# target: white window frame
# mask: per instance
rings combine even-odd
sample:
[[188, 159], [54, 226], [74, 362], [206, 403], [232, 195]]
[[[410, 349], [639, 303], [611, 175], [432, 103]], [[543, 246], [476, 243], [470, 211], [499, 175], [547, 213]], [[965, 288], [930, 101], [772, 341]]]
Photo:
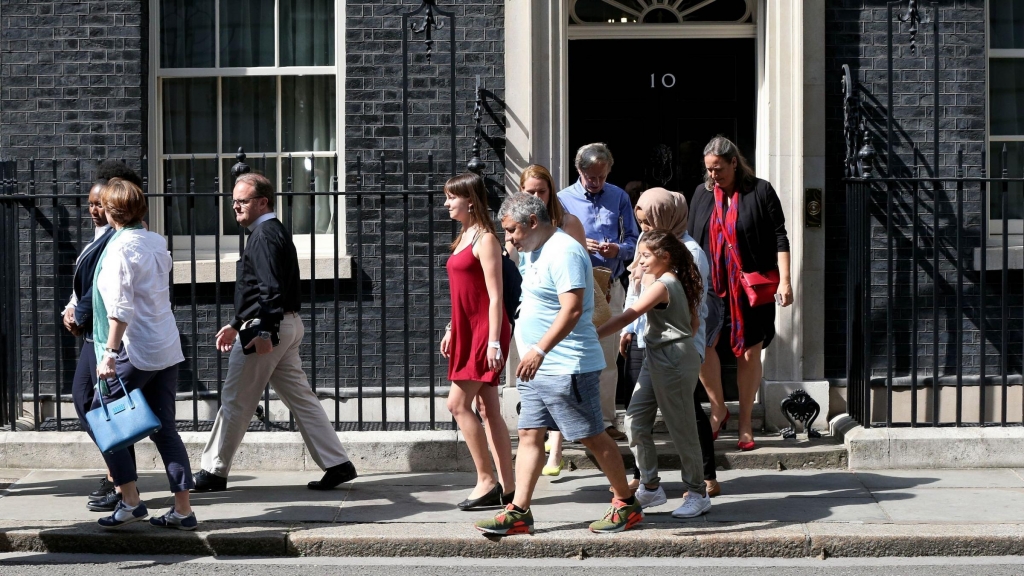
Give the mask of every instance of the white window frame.
[[[234, 162], [236, 151], [224, 152], [222, 106], [222, 78], [231, 77], [334, 75], [336, 82], [335, 122], [336, 151], [277, 153], [266, 153], [267, 162], [277, 162], [276, 190], [282, 191], [285, 181], [282, 159], [314, 156], [330, 158], [337, 154], [338, 189], [345, 190], [345, 69], [346, 65], [345, 26], [346, 0], [335, 0], [335, 66], [280, 66], [280, 2], [275, 0], [274, 45], [275, 66], [220, 68], [220, 1], [213, 0], [215, 14], [214, 39], [215, 66], [211, 68], [162, 68], [160, 60], [160, 0], [150, 0], [149, 67], [151, 71], [148, 84], [149, 102], [149, 161], [148, 174], [151, 192], [162, 192], [164, 177], [164, 160], [215, 159], [221, 183], [225, 181], [224, 159]], [[163, 123], [162, 82], [171, 78], [217, 78], [217, 153], [163, 154]], [[332, 233], [317, 234], [315, 256], [311, 250], [311, 234], [295, 234], [293, 238], [299, 258], [301, 279], [309, 279], [315, 265], [316, 279], [334, 278], [334, 248], [331, 238], [336, 235]], [[196, 236], [196, 282], [214, 282], [216, 277], [215, 240], [213, 235]], [[221, 229], [220, 242], [220, 277], [222, 282], [234, 282], [238, 235], [223, 235], [223, 205], [218, 205], [218, 225]], [[191, 235], [175, 235], [173, 239], [174, 283], [191, 283], [192, 256]], [[345, 203], [342, 196], [335, 219], [337, 231], [340, 278], [352, 278], [351, 258], [347, 254], [345, 238], [347, 229]], [[149, 220], [153, 230], [165, 235], [163, 202], [151, 202]], [[276, 149], [281, 151], [281, 83], [278, 79], [276, 105]], [[246, 163], [254, 167], [263, 157], [263, 151], [247, 151]], [[293, 181], [294, 189], [304, 191], [306, 184], [301, 178]], [[281, 214], [284, 200], [278, 195], [277, 210]], [[211, 183], [196, 183], [208, 187]]]
[[[1024, 49], [991, 49], [991, 27], [992, 23], [991, 2], [987, 1], [985, 22], [986, 72], [986, 140], [985, 144], [988, 164], [985, 168], [990, 177], [1000, 177], [992, 169], [997, 158], [991, 152], [992, 144], [1003, 142], [1011, 142], [1024, 144], [1024, 134], [1016, 135], [993, 135], [991, 129], [991, 59], [1019, 59], [1024, 61]], [[989, 186], [986, 195], [985, 213], [989, 219], [989, 235], [986, 242], [988, 246], [1000, 248], [996, 250], [989, 249], [987, 257], [990, 270], [993, 266], [1001, 267], [1002, 227], [1002, 219], [991, 218], [991, 186]], [[1016, 257], [1011, 253], [1011, 260], [1020, 260], [1024, 243], [1024, 219], [1008, 219], [1008, 243], [1011, 248], [1015, 248]], [[999, 259], [993, 264], [993, 256]], [[1023, 266], [1014, 266], [1011, 262], [1011, 267], [1018, 268]]]

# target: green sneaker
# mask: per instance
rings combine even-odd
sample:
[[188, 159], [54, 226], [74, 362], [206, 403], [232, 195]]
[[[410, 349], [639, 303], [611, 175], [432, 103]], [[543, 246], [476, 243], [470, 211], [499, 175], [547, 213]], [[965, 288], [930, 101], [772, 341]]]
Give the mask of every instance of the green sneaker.
[[513, 504], [508, 504], [504, 509], [500, 511], [492, 518], [476, 522], [475, 527], [484, 533], [501, 535], [534, 534], [534, 522], [531, 510], [527, 510], [524, 512], [518, 512], [515, 508]]
[[635, 499], [633, 505], [628, 505], [624, 502], [618, 499], [613, 499], [612, 503], [606, 512], [603, 518], [592, 523], [589, 528], [592, 532], [599, 533], [617, 533], [631, 528], [642, 521], [645, 518], [640, 504]]

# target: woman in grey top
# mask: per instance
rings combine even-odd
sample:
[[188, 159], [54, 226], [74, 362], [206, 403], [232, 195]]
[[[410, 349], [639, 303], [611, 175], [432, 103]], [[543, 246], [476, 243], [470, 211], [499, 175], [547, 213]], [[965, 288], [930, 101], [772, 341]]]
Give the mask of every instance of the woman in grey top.
[[639, 264], [644, 273], [656, 278], [633, 305], [598, 328], [599, 338], [615, 333], [641, 315], [646, 314], [645, 342], [648, 350], [626, 414], [626, 424], [629, 440], [641, 472], [641, 483], [636, 493], [637, 501], [645, 508], [658, 506], [668, 502], [658, 476], [657, 455], [651, 433], [659, 407], [680, 457], [683, 480], [687, 487], [683, 502], [671, 515], [680, 518], [696, 517], [707, 512], [711, 506], [703, 476], [703, 465], [693, 402], [694, 389], [697, 383], [701, 361], [692, 339], [699, 326], [698, 307], [703, 290], [701, 275], [689, 251], [677, 237], [670, 232], [656, 229], [646, 233], [637, 248]]

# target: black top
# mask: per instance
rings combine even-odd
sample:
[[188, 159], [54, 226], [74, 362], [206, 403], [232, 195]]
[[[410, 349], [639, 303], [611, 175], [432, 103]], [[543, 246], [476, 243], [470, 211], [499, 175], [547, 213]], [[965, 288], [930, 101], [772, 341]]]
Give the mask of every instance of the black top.
[[260, 330], [277, 333], [285, 313], [298, 311], [300, 307], [300, 280], [297, 253], [289, 233], [278, 219], [274, 218], [260, 223], [250, 235], [241, 257], [236, 265], [236, 285], [234, 299], [236, 315], [231, 324], [236, 330], [241, 328], [242, 323], [254, 318], [260, 318]]
[[74, 293], [77, 297], [77, 303], [74, 310], [75, 323], [86, 330], [86, 334], [91, 334], [92, 313], [93, 307], [92, 301], [93, 283], [96, 268], [105, 247], [116, 231], [111, 226], [103, 235], [87, 246], [77, 261], [73, 279], [73, 287]]
[[[791, 251], [785, 224], [785, 218], [779, 198], [770, 183], [761, 179], [756, 179], [754, 187], [741, 193], [737, 223], [737, 239], [744, 272], [767, 272], [778, 268], [778, 253]], [[697, 188], [692, 198], [688, 230], [711, 259], [709, 227], [711, 215], [715, 205], [714, 193], [701, 184]]]

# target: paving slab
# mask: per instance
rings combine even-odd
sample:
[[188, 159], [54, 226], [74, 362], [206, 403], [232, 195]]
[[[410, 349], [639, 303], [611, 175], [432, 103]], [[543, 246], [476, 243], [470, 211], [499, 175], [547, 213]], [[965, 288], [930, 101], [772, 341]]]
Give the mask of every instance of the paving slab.
[[1009, 523], [1018, 522], [1024, 524], [1024, 488], [1015, 489], [1003, 488], [985, 490], [960, 488], [956, 489], [913, 489], [896, 492], [876, 492], [875, 497], [881, 507], [894, 522], [914, 522], [938, 524]]
[[1024, 488], [1024, 479], [1009, 469], [950, 469], [939, 472], [932, 470], [887, 470], [883, 472], [859, 471], [851, 472], [871, 491], [887, 490], [897, 490], [917, 488]]

